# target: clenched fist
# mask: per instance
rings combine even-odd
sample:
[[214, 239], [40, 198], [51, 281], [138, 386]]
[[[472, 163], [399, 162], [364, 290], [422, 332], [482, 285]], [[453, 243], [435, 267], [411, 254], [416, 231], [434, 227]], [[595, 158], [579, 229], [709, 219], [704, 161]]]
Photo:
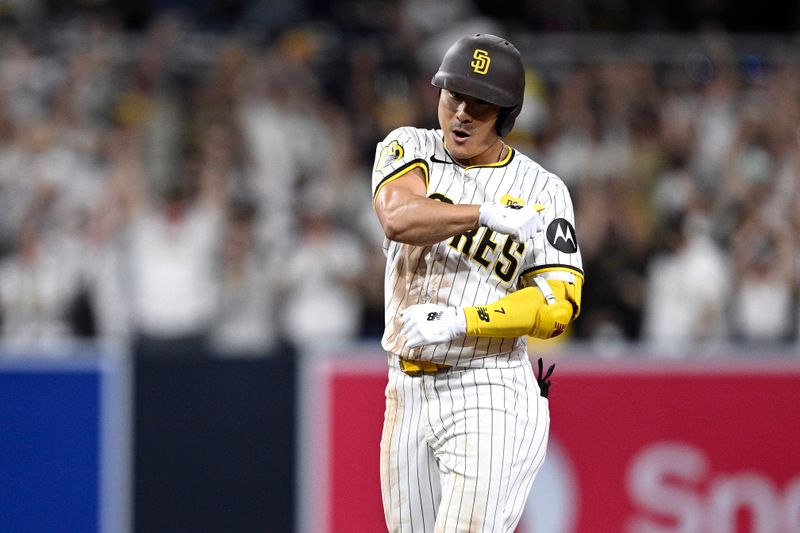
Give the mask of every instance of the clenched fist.
[[417, 304], [409, 307], [401, 312], [403, 323], [403, 333], [408, 339], [407, 346], [413, 348], [424, 345], [449, 342], [466, 334], [466, 321], [462, 308], [446, 307], [433, 304]]
[[480, 206], [479, 224], [487, 227], [499, 233], [509, 235], [517, 241], [522, 243], [532, 239], [536, 234], [544, 229], [544, 220], [538, 207], [513, 204], [509, 205], [493, 202], [487, 202]]

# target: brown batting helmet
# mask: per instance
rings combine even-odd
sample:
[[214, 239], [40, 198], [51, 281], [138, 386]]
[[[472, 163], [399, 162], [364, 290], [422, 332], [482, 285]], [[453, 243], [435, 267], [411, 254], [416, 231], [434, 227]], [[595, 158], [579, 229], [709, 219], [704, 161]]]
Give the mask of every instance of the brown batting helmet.
[[525, 84], [525, 72], [520, 52], [509, 41], [493, 35], [480, 33], [467, 37], [461, 38], [451, 46], [445, 54], [438, 71], [433, 77], [431, 83], [438, 88], [474, 97], [499, 106], [503, 108], [497, 120], [497, 131], [500, 136], [506, 136], [513, 127], [515, 120], [522, 108]]

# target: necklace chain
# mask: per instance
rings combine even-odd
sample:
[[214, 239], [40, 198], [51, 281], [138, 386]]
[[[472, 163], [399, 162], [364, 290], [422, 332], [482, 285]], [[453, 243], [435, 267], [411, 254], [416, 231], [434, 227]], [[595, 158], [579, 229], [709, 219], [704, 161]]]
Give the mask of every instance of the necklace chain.
[[501, 138], [500, 143], [500, 153], [499, 151], [497, 162], [500, 162], [502, 159], [505, 148], [505, 145]]

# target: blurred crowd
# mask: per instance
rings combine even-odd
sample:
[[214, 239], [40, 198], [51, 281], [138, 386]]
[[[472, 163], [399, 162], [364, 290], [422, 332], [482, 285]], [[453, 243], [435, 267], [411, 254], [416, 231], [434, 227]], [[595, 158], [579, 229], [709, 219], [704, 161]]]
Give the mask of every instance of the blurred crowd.
[[531, 35], [483, 15], [469, 2], [408, 1], [392, 3], [353, 3], [351, 12], [327, 19], [303, 18], [302, 3], [274, 2], [268, 14], [254, 10], [250, 26], [222, 32], [197, 27], [179, 12], [165, 11], [138, 31], [130, 31], [108, 13], [62, 17], [42, 31], [6, 19], [0, 32], [0, 339], [13, 349], [45, 349], [81, 338], [127, 341], [143, 354], [212, 353], [221, 357], [257, 357], [279, 350], [380, 338], [383, 326], [383, 238], [371, 205], [370, 177], [376, 143], [398, 125], [436, 126], [436, 90], [428, 83], [446, 46], [462, 34], [481, 31], [504, 35], [519, 45], [529, 64], [525, 106], [508, 142], [560, 176], [571, 188], [586, 275], [583, 311], [567, 340], [613, 346], [648, 342], [660, 353], [679, 356], [701, 348], [744, 346], [759, 349], [797, 345], [800, 319], [800, 62], [795, 54], [741, 55], [734, 36], [716, 32], [699, 39], [692, 51], [668, 54], [630, 42], [631, 55], [560, 54], [560, 39]]

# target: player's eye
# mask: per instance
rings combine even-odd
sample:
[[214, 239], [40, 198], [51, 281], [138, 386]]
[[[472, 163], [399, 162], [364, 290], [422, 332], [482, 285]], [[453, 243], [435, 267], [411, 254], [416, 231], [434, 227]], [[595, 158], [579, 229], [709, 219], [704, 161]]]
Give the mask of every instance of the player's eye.
[[448, 91], [451, 98], [458, 100], [462, 100], [464, 99], [464, 95], [452, 91]]

